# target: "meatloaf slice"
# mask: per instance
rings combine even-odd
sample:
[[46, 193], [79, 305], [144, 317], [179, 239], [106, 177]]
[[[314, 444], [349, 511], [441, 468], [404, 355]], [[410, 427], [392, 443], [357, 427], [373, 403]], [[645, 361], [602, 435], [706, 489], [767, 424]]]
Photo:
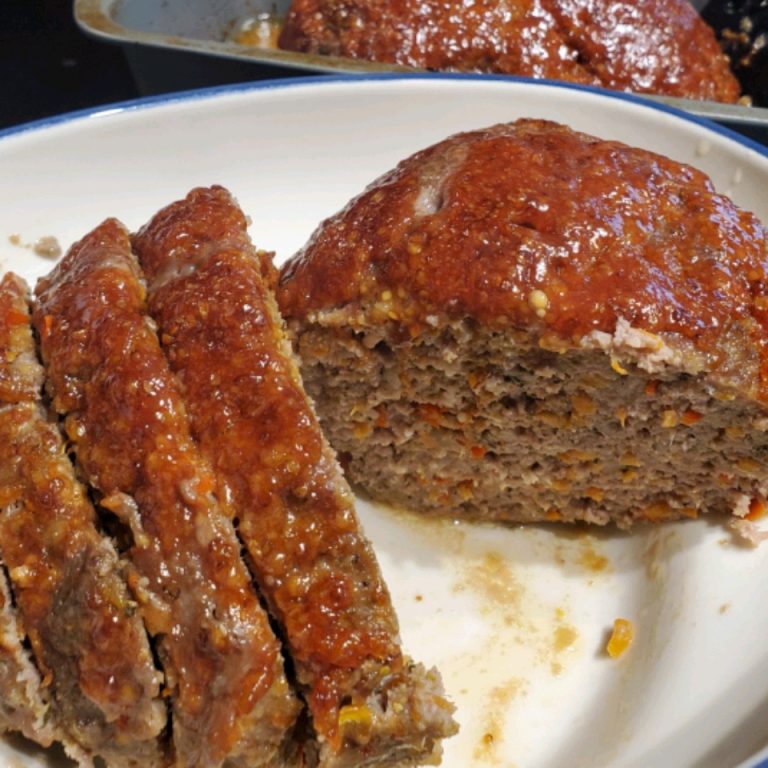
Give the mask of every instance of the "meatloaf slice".
[[159, 346], [152, 321], [144, 314], [145, 289], [124, 228], [116, 220], [108, 220], [72, 247], [62, 262], [37, 285], [38, 302], [34, 314], [55, 408], [66, 417], [65, 424], [81, 469], [102, 496], [100, 504], [128, 524], [133, 540], [128, 553], [133, 566], [130, 582], [149, 632], [155, 637], [171, 701], [176, 764], [185, 768], [284, 766], [299, 705], [285, 678], [280, 647], [250, 581], [231, 520], [222, 511], [213, 495], [216, 479], [190, 437], [186, 413], [176, 383]]
[[569, 81], [622, 90], [731, 102], [739, 98], [739, 85], [712, 31], [687, 0], [637, 0], [631, 3], [608, 0], [484, 0], [459, 3], [444, 0], [292, 0], [278, 43], [284, 49], [441, 70], [503, 73]]
[[550, 122], [524, 120], [452, 137], [403, 161], [317, 229], [306, 246], [281, 270], [279, 305], [296, 333], [304, 380], [332, 445], [346, 457], [349, 479], [376, 499], [433, 513], [507, 521], [579, 520], [620, 525], [725, 511], [744, 516], [760, 514], [765, 504], [768, 451], [768, 312], [766, 230], [755, 217], [715, 192], [711, 181], [698, 170], [646, 151], [591, 137]]
[[437, 672], [413, 663], [401, 651], [396, 616], [371, 547], [360, 529], [350, 492], [339, 471], [334, 454], [323, 437], [306, 394], [271, 291], [276, 276], [268, 254], [254, 251], [247, 234], [245, 217], [226, 189], [194, 189], [186, 199], [161, 210], [133, 241], [148, 280], [148, 303], [172, 367], [183, 385], [195, 437], [221, 478], [220, 496], [231, 499], [252, 567], [293, 659], [300, 689], [307, 698], [319, 747], [321, 767], [407, 765], [439, 761], [441, 739], [456, 732]]
[[57, 734], [51, 718], [48, 689], [43, 687], [41, 677], [24, 645], [25, 635], [16, 615], [8, 583], [5, 565], [0, 560], [0, 733], [11, 731], [19, 732], [27, 738], [47, 747], [51, 745]]
[[159, 766], [165, 764], [164, 751], [157, 738], [166, 725], [166, 707], [160, 697], [161, 676], [155, 668], [145, 629], [127, 592], [122, 566], [112, 544], [95, 528], [96, 514], [75, 476], [57, 425], [50, 422], [41, 401], [42, 367], [37, 363], [28, 309], [26, 284], [11, 274], [0, 283], [0, 335], [7, 345], [0, 360], [0, 379], [7, 385], [0, 394], [0, 556], [8, 568], [17, 606], [39, 668], [52, 697], [52, 712], [67, 752], [83, 765], [92, 765], [94, 756], [102, 756], [111, 766]]
[[[45, 686], [27, 648], [28, 640], [17, 613], [7, 576], [7, 567], [0, 557], [0, 733], [16, 731], [44, 746], [49, 746], [58, 735], [51, 717], [49, 687]], [[28, 287], [17, 275], [6, 273], [0, 281], [0, 402], [7, 402], [26, 397], [33, 398], [43, 385], [33, 356], [26, 354], [33, 346], [30, 330], [27, 300]], [[0, 406], [0, 414], [8, 409]]]

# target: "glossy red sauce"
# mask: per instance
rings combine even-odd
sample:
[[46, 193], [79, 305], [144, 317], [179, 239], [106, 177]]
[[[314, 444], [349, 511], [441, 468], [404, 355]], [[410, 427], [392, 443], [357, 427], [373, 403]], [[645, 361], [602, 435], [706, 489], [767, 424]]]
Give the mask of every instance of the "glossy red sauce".
[[[271, 688], [282, 665], [279, 645], [255, 594], [232, 527], [214, 500], [215, 476], [194, 445], [178, 387], [144, 311], [145, 290], [123, 226], [110, 219], [76, 244], [52, 274], [40, 282], [35, 317], [56, 409], [67, 414], [67, 427], [79, 461], [92, 484], [108, 499], [102, 502], [124, 516], [126, 512], [108, 500], [124, 493], [135, 500], [138, 525], [132, 525], [135, 541], [129, 553], [136, 570], [133, 582], [150, 633], [158, 635], [174, 710], [174, 736], [180, 761], [220, 763], [249, 737], [247, 716]], [[278, 742], [297, 714], [297, 705], [285, 686], [271, 701]]]
[[756, 217], [715, 192], [710, 180], [698, 170], [649, 152], [593, 138], [547, 121], [522, 121], [453, 137], [406, 160], [316, 230], [309, 243], [283, 269], [277, 298], [286, 317], [302, 319], [314, 312], [333, 308], [364, 309], [370, 317], [402, 327], [412, 335], [429, 322], [429, 316], [473, 319], [492, 326], [528, 330], [535, 339], [550, 335], [574, 345], [595, 329], [612, 334], [619, 318], [655, 334], [678, 334], [712, 359], [713, 368], [732, 366], [738, 354], [748, 358], [752, 344], [760, 360], [744, 360], [744, 378], [754, 377], [760, 364], [765, 397], [768, 316], [766, 231]]
[[343, 483], [300, 382], [268, 287], [274, 276], [268, 254], [256, 254], [248, 239], [245, 218], [225, 189], [195, 190], [186, 199], [161, 211], [133, 240], [149, 283], [149, 305], [172, 367], [182, 382], [195, 436], [225, 485], [219, 496], [230, 498], [261, 589], [283, 630], [301, 684], [306, 687], [316, 731], [324, 738], [335, 738], [341, 699], [355, 693], [361, 680], [360, 669], [365, 662], [376, 662], [384, 677], [402, 665], [396, 618], [372, 551], [359, 528], [350, 492]]
[[[159, 703], [160, 674], [156, 672], [142, 622], [133, 612], [114, 551], [104, 543], [96, 525], [96, 514], [75, 474], [57, 426], [48, 422], [40, 401], [42, 370], [36, 358], [31, 330], [26, 284], [9, 273], [0, 284], [0, 382], [0, 455], [0, 555], [10, 574], [19, 611], [42, 675], [52, 684], [57, 704], [70, 697], [69, 706], [87, 708], [92, 718], [111, 723], [113, 730], [103, 722], [104, 737], [152, 740], [165, 725], [165, 706]], [[66, 731], [74, 724], [66, 717], [61, 724]], [[89, 697], [84, 705], [78, 696]]]
[[739, 97], [739, 86], [711, 30], [686, 0], [637, 0], [633, 2], [610, 0], [480, 0], [460, 3], [442, 0], [293, 0], [279, 39], [282, 48], [318, 54], [327, 54], [432, 69], [503, 73], [562, 80], [619, 89], [734, 102]]

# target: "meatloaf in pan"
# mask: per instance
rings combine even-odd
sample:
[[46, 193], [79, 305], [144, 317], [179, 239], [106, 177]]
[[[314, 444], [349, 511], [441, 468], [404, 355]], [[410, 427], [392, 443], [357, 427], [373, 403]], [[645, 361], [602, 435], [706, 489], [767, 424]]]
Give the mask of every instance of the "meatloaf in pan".
[[325, 768], [409, 765], [440, 762], [441, 740], [457, 730], [437, 672], [410, 661], [401, 650], [396, 616], [371, 547], [361, 531], [350, 494], [305, 393], [271, 290], [276, 277], [268, 255], [253, 248], [247, 234], [245, 217], [226, 189], [195, 189], [187, 198], [159, 212], [132, 241], [147, 278], [149, 308], [171, 365], [183, 388], [195, 438], [219, 475], [219, 496], [232, 504], [252, 569], [293, 661], [299, 689], [308, 702], [317, 743], [319, 764]]
[[288, 765], [299, 704], [285, 679], [280, 645], [270, 627], [240, 555], [240, 547], [231, 520], [215, 499], [216, 479], [191, 438], [184, 404], [155, 334], [155, 326], [145, 314], [145, 289], [125, 230], [116, 220], [108, 220], [74, 246], [50, 275], [39, 282], [34, 317], [55, 409], [65, 416], [65, 427], [82, 471], [100, 497], [100, 504], [125, 524], [132, 539], [127, 554], [133, 567], [128, 579], [149, 632], [155, 638], [171, 704], [175, 764], [181, 768], [250, 768]]
[[[75, 474], [57, 425], [51, 422], [41, 402], [43, 370], [37, 361], [24, 282], [8, 274], [0, 284], [0, 401], [0, 557], [9, 571], [13, 595], [42, 679], [43, 689], [24, 695], [36, 712], [35, 722], [19, 730], [42, 744], [51, 744], [49, 719], [53, 721], [68, 753], [83, 765], [91, 765], [95, 756], [103, 757], [110, 766], [158, 766], [164, 764], [164, 751], [157, 738], [166, 725], [166, 706], [160, 697], [161, 675], [156, 671], [145, 629], [127, 592], [122, 566], [111, 542], [96, 529], [96, 514]], [[34, 696], [51, 697], [50, 719], [46, 717]], [[30, 688], [36, 675], [29, 671], [18, 673], [17, 680]], [[1, 601], [8, 611], [10, 594], [4, 589]], [[13, 701], [3, 686], [3, 701]]]
[[459, 3], [448, 0], [293, 0], [278, 41], [281, 48], [302, 52], [355, 58], [431, 69], [512, 74], [560, 80], [637, 92], [728, 102], [738, 100], [740, 88], [712, 31], [687, 0], [638, 0], [632, 3], [609, 0], [486, 0]]
[[761, 514], [765, 505], [768, 446], [768, 310], [766, 230], [756, 218], [716, 192], [709, 178], [693, 168], [616, 142], [599, 140], [550, 122], [524, 120], [452, 137], [403, 161], [317, 229], [306, 246], [281, 270], [278, 303], [296, 334], [305, 385], [314, 399], [326, 434], [345, 460], [350, 481], [376, 499], [436, 514], [503, 521], [584, 521], [621, 526], [719, 511], [747, 518]]

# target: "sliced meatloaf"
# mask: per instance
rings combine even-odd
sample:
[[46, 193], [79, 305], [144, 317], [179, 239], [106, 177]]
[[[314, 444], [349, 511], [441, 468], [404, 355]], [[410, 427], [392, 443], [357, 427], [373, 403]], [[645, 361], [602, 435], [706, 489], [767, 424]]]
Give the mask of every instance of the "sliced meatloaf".
[[166, 760], [158, 737], [166, 723], [166, 707], [160, 696], [161, 676], [155, 667], [146, 632], [127, 591], [122, 567], [112, 543], [97, 530], [95, 512], [76, 477], [57, 425], [50, 422], [41, 401], [43, 371], [36, 358], [28, 308], [26, 284], [11, 274], [0, 283], [0, 336], [5, 354], [0, 359], [0, 520], [0, 556], [8, 568], [15, 600], [36, 661], [52, 699], [52, 713], [67, 752], [83, 765], [90, 765], [97, 754], [113, 766], [161, 766]]
[[756, 218], [717, 193], [705, 174], [656, 154], [588, 136], [550, 122], [523, 120], [450, 138], [407, 159], [318, 228], [304, 249], [283, 267], [278, 294], [280, 306], [296, 333], [304, 380], [331, 443], [343, 454], [351, 481], [376, 499], [437, 514], [505, 521], [580, 520], [621, 525], [719, 512], [757, 516], [765, 506], [768, 448], [768, 310], [766, 230]]
[[4, 564], [0, 561], [0, 733], [17, 732], [45, 747], [50, 746], [58, 735], [51, 716], [49, 693], [24, 644], [25, 636], [15, 611]]
[[4, 353], [0, 358], [0, 403], [5, 405], [20, 402], [33, 402], [39, 398], [43, 387], [43, 372], [37, 357], [30, 324], [28, 299], [29, 289], [25, 282], [14, 273], [6, 273], [0, 281], [0, 348]]
[[124, 227], [110, 219], [73, 246], [53, 272], [38, 283], [34, 317], [55, 409], [65, 416], [66, 429], [82, 471], [101, 496], [100, 503], [128, 525], [133, 540], [128, 553], [133, 567], [129, 581], [148, 629], [155, 638], [171, 702], [176, 765], [185, 768], [284, 766], [293, 747], [291, 734], [300, 707], [285, 678], [280, 647], [250, 581], [231, 520], [224, 513], [213, 496], [217, 480], [190, 437], [185, 408], [155, 334], [155, 326], [145, 314], [145, 289]]
[[41, 677], [24, 645], [25, 637], [14, 608], [4, 564], [0, 560], [0, 733], [15, 731], [44, 746], [50, 746], [57, 735], [51, 716], [48, 689], [42, 685]]
[[[42, 678], [27, 649], [28, 639], [18, 616], [7, 577], [7, 567], [0, 556], [0, 733], [16, 731], [44, 746], [49, 746], [58, 735], [51, 716], [49, 687], [42, 684]], [[8, 273], [0, 281], [0, 404], [0, 419], [8, 409], [7, 403], [26, 398], [34, 398], [42, 386], [39, 367], [29, 349], [33, 350], [27, 300], [28, 289], [25, 283], [15, 275]]]
[[351, 497], [305, 393], [271, 290], [276, 276], [268, 254], [255, 251], [247, 235], [245, 217], [226, 189], [216, 188], [193, 190], [187, 198], [160, 211], [133, 241], [148, 281], [148, 304], [169, 359], [183, 386], [194, 435], [221, 478], [220, 496], [230, 499], [253, 571], [291, 654], [299, 687], [308, 702], [323, 767], [403, 766], [439, 762], [441, 739], [456, 731], [438, 674], [410, 661], [401, 650], [396, 616], [371, 547], [360, 529]]
[[730, 102], [739, 99], [739, 85], [712, 31], [687, 0], [637, 0], [631, 3], [612, 0], [480, 0], [458, 3], [447, 0], [292, 0], [278, 44], [285, 49], [434, 69], [513, 74], [569, 81], [615, 89]]

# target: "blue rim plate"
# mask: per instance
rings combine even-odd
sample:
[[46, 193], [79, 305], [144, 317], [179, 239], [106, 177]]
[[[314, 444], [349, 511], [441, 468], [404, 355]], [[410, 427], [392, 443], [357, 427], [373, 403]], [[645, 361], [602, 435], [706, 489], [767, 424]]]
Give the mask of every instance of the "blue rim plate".
[[[763, 765], [768, 723], [768, 652], [761, 649], [768, 631], [768, 610], [755, 587], [768, 577], [768, 545], [749, 552], [722, 545], [723, 531], [701, 521], [641, 530], [631, 536], [586, 534], [573, 540], [542, 530], [444, 526], [397, 515], [361, 502], [358, 509], [379, 557], [400, 617], [405, 645], [416, 658], [439, 666], [459, 707], [462, 735], [446, 745], [446, 768], [489, 764], [476, 750], [488, 728], [499, 729], [496, 764], [531, 768], [612, 766], [616, 768]], [[699, 166], [711, 175], [717, 187], [768, 221], [768, 149], [715, 123], [639, 97], [575, 85], [512, 78], [465, 75], [383, 74], [277, 80], [168, 94], [61, 115], [0, 131], [0, 263], [32, 280], [50, 269], [50, 262], [8, 242], [13, 233], [23, 244], [52, 233], [66, 246], [109, 214], [122, 217], [130, 227], [139, 226], [152, 212], [198, 184], [223, 183], [234, 191], [251, 218], [255, 241], [285, 259], [307, 239], [315, 225], [406, 155], [453, 132], [527, 115], [557, 119], [594, 134], [643, 146]], [[606, 629], [618, 615], [635, 619], [638, 639], [626, 659], [614, 665], [600, 654]], [[553, 651], [552, 638], [565, 623], [576, 639], [567, 651]], [[597, 552], [611, 567], [595, 574], [582, 564]], [[36, 754], [28, 759], [6, 751], [0, 741], [0, 758], [11, 755], [22, 765], [42, 765]]]
[[670, 114], [703, 126], [756, 151], [768, 158], [768, 147], [712, 120], [691, 114], [675, 107], [653, 101], [638, 95], [579, 84], [506, 75], [483, 75], [467, 73], [418, 73], [412, 74], [373, 73], [369, 74], [312, 76], [281, 78], [193, 89], [115, 102], [51, 116], [9, 127], [0, 130], [0, 139], [30, 130], [37, 130], [78, 119], [106, 116], [120, 111], [144, 109], [164, 104], [185, 101], [197, 101], [229, 93], [246, 93], [255, 91], [337, 83], [396, 81], [413, 80], [442, 81], [463, 81], [527, 83], [597, 94], [609, 98], [622, 100]]

